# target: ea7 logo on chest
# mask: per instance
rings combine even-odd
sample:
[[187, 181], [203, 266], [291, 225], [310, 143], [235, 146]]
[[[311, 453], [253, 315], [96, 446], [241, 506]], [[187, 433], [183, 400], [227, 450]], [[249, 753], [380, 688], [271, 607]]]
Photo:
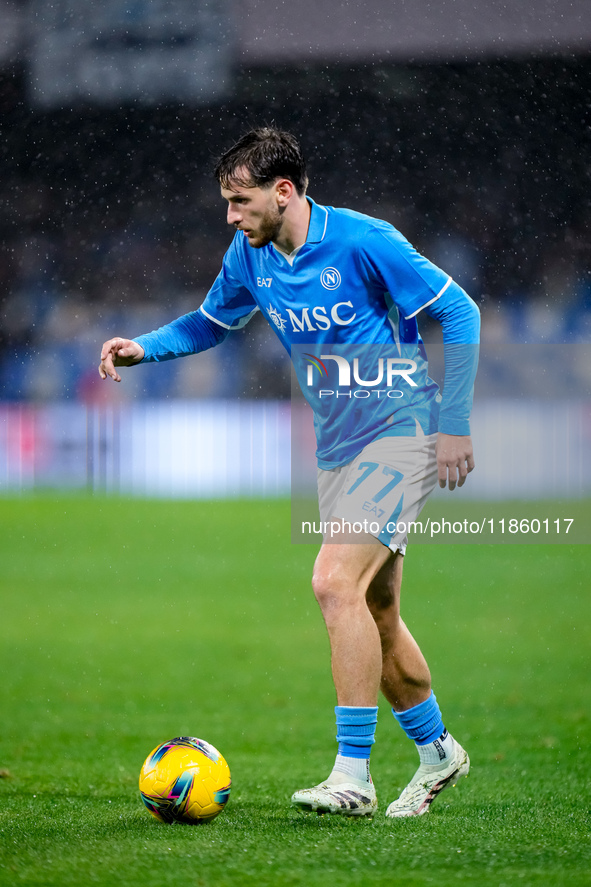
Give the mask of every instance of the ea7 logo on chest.
[[260, 287], [271, 287], [272, 283], [272, 278], [265, 278], [257, 277], [257, 286]]
[[346, 326], [352, 323], [356, 317], [356, 312], [352, 311], [354, 304], [350, 301], [342, 301], [328, 308], [324, 306], [316, 306], [312, 308], [305, 307], [298, 312], [293, 311], [287, 307], [286, 310], [291, 322], [293, 332], [307, 332], [317, 330], [328, 330], [333, 323], [340, 326]]

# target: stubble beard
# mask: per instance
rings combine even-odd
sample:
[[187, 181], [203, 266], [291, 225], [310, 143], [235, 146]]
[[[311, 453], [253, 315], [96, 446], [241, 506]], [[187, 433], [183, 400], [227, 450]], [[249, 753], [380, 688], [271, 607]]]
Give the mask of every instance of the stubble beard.
[[258, 249], [264, 247], [277, 239], [280, 233], [283, 221], [282, 215], [276, 207], [270, 210], [262, 216], [255, 238], [249, 238], [249, 244], [253, 247]]

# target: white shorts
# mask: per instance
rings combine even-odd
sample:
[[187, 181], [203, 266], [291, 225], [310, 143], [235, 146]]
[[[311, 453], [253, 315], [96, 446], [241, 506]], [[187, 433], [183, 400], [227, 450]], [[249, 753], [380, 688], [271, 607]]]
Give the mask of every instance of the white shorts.
[[383, 437], [371, 443], [351, 462], [331, 470], [318, 469], [318, 489], [320, 520], [324, 529], [324, 541], [329, 543], [338, 531], [337, 525], [329, 526], [332, 519], [338, 519], [350, 542], [363, 541], [362, 534], [369, 533], [393, 551], [405, 553], [407, 542], [407, 531], [410, 524], [417, 519], [428, 497], [437, 483], [437, 468], [435, 452], [437, 434], [424, 435], [417, 422], [417, 437]]

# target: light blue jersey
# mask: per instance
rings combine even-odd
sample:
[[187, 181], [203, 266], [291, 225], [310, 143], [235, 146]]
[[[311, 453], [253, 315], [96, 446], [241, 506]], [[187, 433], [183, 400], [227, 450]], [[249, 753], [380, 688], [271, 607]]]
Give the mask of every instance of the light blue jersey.
[[200, 310], [213, 321], [229, 328], [241, 327], [259, 308], [265, 315], [290, 353], [292, 345], [333, 343], [391, 344], [399, 341], [415, 344], [419, 341], [416, 315], [449, 285], [449, 276], [417, 253], [404, 237], [388, 223], [348, 210], [319, 206], [308, 198], [312, 210], [307, 238], [291, 261], [271, 244], [259, 249], [251, 248], [243, 232], [237, 232], [224, 258], [223, 267]]
[[[291, 356], [301, 389], [314, 411], [319, 467], [329, 469], [350, 462], [371, 440], [390, 435], [415, 436], [417, 421], [426, 435], [438, 430], [453, 434], [468, 434], [479, 327], [479, 309], [447, 274], [420, 255], [400, 233], [388, 223], [348, 210], [319, 206], [310, 199], [311, 215], [306, 242], [288, 258], [271, 244], [258, 249], [250, 246], [243, 232], [237, 232], [225, 256], [221, 270], [199, 311], [138, 339], [146, 353], [144, 360], [162, 360], [195, 352], [216, 343], [216, 327], [221, 335], [244, 326], [257, 310], [261, 310]], [[442, 322], [447, 353], [443, 403], [436, 383], [429, 378], [425, 351], [415, 318], [423, 308]]]

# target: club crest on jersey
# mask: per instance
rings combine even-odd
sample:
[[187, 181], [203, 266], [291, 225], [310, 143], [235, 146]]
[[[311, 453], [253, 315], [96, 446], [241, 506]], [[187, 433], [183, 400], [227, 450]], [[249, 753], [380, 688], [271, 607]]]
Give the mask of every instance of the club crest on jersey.
[[276, 308], [273, 307], [271, 303], [270, 303], [267, 309], [270, 319], [280, 332], [284, 331], [287, 322]]
[[335, 290], [341, 285], [341, 276], [339, 271], [333, 267], [327, 267], [321, 272], [320, 281], [323, 287], [328, 290]]

